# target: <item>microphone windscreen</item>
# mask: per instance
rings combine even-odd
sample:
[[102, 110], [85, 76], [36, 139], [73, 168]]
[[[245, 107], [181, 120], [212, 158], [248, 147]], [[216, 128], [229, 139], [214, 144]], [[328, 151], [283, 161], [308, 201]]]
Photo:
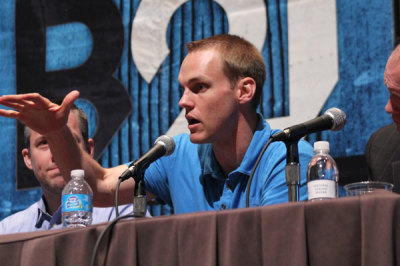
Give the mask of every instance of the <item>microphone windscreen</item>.
[[333, 120], [333, 124], [330, 130], [334, 131], [338, 131], [342, 129], [346, 123], [346, 115], [341, 109], [334, 107], [329, 109], [324, 113], [332, 117]]
[[175, 143], [172, 137], [171, 137], [167, 135], [164, 135], [160, 136], [155, 140], [154, 145], [159, 144], [164, 146], [165, 150], [165, 155], [163, 156], [167, 156], [173, 153], [175, 148]]

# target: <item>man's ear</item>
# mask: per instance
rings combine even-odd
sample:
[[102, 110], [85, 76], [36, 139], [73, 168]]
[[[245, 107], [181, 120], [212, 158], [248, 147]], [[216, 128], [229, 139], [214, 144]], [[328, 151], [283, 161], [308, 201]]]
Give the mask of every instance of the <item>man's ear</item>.
[[251, 102], [255, 94], [256, 90], [256, 83], [254, 79], [249, 77], [245, 77], [245, 78], [240, 79], [237, 85], [238, 85], [238, 101], [243, 104]]
[[93, 158], [94, 152], [94, 142], [92, 138], [89, 138], [88, 141], [88, 145], [87, 150], [88, 148], [88, 152]]
[[28, 149], [26, 148], [25, 147], [22, 151], [22, 155], [24, 159], [25, 165], [26, 165], [28, 169], [32, 170], [32, 164], [30, 154]]

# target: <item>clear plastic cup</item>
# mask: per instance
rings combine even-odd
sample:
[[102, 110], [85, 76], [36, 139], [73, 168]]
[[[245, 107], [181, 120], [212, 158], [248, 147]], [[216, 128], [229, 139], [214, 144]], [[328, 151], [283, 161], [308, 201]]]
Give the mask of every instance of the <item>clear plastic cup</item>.
[[360, 182], [348, 184], [344, 186], [345, 192], [346, 190], [346, 196], [354, 196], [366, 194], [374, 192], [384, 191], [388, 191], [392, 192], [393, 188], [394, 185], [390, 183], [378, 181], [363, 181], [365, 182]]

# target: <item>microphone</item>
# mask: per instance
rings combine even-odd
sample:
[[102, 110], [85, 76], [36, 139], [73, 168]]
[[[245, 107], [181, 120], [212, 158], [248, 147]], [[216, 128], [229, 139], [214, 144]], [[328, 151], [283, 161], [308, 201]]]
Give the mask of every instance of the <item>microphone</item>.
[[333, 131], [337, 131], [341, 130], [344, 126], [346, 122], [346, 115], [343, 111], [339, 109], [334, 107], [329, 109], [322, 115], [304, 123], [293, 126], [287, 128], [282, 131], [276, 133], [271, 137], [273, 141], [280, 141], [289, 142], [298, 140], [302, 137], [308, 134], [329, 129]]
[[135, 176], [136, 172], [141, 172], [148, 168], [150, 164], [161, 157], [171, 155], [175, 148], [175, 143], [172, 137], [166, 135], [162, 135], [155, 140], [154, 145], [150, 150], [146, 152], [143, 156], [132, 163], [131, 164], [128, 169], [123, 172], [119, 178], [123, 181], [129, 178]]

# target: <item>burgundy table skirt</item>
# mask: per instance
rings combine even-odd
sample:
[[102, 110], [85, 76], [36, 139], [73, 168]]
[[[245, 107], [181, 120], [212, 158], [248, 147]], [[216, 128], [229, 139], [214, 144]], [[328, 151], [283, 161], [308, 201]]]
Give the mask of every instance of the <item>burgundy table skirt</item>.
[[[133, 219], [119, 221], [101, 243], [95, 265], [197, 265], [201, 266], [224, 265], [342, 265], [400, 265], [400, 195], [386, 192], [368, 195], [313, 202], [289, 203], [253, 208], [157, 217], [153, 218]], [[102, 224], [79, 229], [68, 229], [7, 235], [0, 236], [0, 265], [89, 265], [96, 241], [106, 224]]]

